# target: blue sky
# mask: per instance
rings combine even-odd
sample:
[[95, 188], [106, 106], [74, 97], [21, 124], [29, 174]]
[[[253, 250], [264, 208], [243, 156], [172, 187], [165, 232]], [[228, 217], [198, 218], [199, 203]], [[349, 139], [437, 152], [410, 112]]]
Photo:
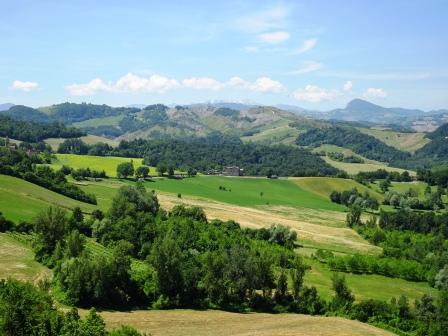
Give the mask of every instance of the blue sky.
[[414, 107], [428, 110], [448, 107], [448, 1], [440, 0], [290, 1], [96, 1], [0, 0], [0, 102], [41, 106], [65, 101], [103, 103], [114, 105], [165, 103], [188, 103], [218, 100], [255, 102], [265, 104], [290, 104], [320, 110], [343, 106], [351, 99], [358, 97], [386, 106]]

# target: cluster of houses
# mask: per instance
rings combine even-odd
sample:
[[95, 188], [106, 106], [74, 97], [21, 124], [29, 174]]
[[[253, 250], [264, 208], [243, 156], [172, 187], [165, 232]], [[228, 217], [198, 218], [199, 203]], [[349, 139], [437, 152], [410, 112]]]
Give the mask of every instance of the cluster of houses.
[[243, 176], [244, 170], [237, 166], [226, 166], [222, 171], [214, 169], [211, 169], [207, 171], [207, 174], [209, 175], [213, 175], [232, 176]]

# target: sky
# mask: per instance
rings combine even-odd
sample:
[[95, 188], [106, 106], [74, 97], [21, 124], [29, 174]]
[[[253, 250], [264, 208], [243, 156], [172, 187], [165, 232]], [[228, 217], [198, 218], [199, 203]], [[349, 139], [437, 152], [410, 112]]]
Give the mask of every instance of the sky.
[[247, 102], [270, 105], [279, 104], [297, 105], [308, 109], [323, 110], [341, 107], [354, 98], [361, 98], [385, 106], [398, 106], [428, 110], [448, 108], [448, 0], [387, 0], [233, 1], [192, 1], [38, 0], [0, 0], [0, 103], [8, 102], [38, 107], [67, 101], [101, 103], [117, 106], [136, 104], [183, 104], [213, 101]]

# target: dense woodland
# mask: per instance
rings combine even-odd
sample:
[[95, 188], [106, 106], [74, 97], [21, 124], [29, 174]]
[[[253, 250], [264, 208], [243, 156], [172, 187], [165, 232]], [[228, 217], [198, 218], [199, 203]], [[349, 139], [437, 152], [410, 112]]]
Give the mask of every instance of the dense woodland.
[[7, 116], [0, 115], [0, 137], [8, 137], [12, 139], [28, 142], [37, 142], [49, 138], [76, 138], [85, 135], [85, 133], [75, 128], [66, 128], [63, 124], [55, 122], [51, 123], [40, 123], [25, 121], [19, 121]]
[[329, 165], [319, 157], [305, 150], [286, 146], [265, 146], [250, 144], [222, 144], [190, 143], [170, 140], [152, 141], [137, 140], [129, 142], [121, 141], [120, 146], [111, 153], [123, 156], [144, 156], [146, 165], [155, 166], [161, 163], [185, 170], [189, 168], [202, 172], [215, 169], [219, 170], [226, 166], [238, 166], [244, 169], [245, 175], [264, 176], [268, 175], [289, 176], [322, 176], [338, 174], [338, 170]]

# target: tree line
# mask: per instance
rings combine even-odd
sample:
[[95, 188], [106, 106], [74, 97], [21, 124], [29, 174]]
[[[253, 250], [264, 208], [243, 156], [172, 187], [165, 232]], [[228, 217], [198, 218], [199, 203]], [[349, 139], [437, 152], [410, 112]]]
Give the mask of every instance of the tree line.
[[72, 127], [68, 128], [62, 124], [57, 122], [49, 123], [41, 123], [16, 120], [11, 117], [0, 115], [0, 136], [28, 142], [38, 142], [44, 139], [51, 138], [73, 138], [85, 135], [85, 133], [78, 129]]
[[244, 168], [245, 174], [256, 176], [276, 175], [281, 176], [333, 176], [343, 173], [329, 165], [319, 157], [306, 150], [287, 146], [266, 146], [251, 144], [228, 143], [214, 144], [200, 141], [196, 142], [187, 142], [175, 140], [145, 140], [121, 141], [117, 149], [105, 144], [87, 145], [79, 139], [68, 139], [59, 146], [58, 153], [89, 154], [105, 156], [138, 157], [144, 157], [145, 164], [149, 166], [158, 166], [173, 167], [185, 171], [193, 170], [205, 173], [211, 170], [221, 170], [227, 166], [237, 166]]
[[4, 147], [0, 147], [0, 173], [20, 178], [71, 198], [84, 202], [92, 204], [97, 204], [96, 198], [94, 195], [86, 193], [77, 186], [67, 181], [64, 170], [55, 171], [46, 165], [40, 165], [44, 162], [41, 156], [34, 153], [28, 154], [19, 148], [18, 150]]

